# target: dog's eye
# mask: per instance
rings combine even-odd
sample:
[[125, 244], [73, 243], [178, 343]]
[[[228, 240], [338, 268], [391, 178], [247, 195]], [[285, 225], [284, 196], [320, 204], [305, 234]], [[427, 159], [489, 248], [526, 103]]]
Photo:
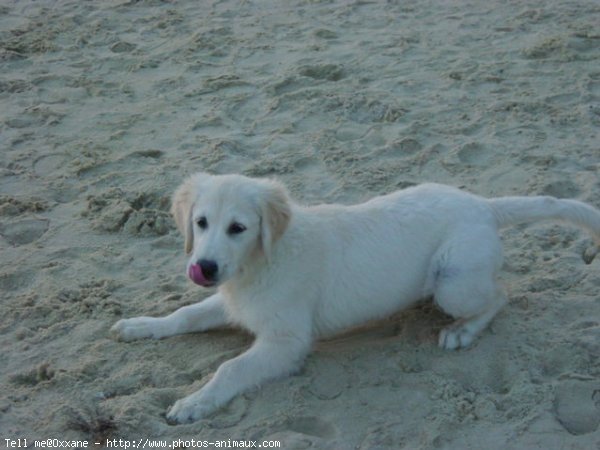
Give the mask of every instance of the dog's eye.
[[198, 218], [196, 222], [197, 226], [201, 229], [203, 230], [207, 228], [208, 226], [207, 220], [206, 217], [202, 216], [203, 217]]
[[234, 223], [231, 223], [227, 231], [228, 234], [232, 235], [239, 234], [245, 231], [246, 227], [240, 223], [236, 222], [232, 222]]

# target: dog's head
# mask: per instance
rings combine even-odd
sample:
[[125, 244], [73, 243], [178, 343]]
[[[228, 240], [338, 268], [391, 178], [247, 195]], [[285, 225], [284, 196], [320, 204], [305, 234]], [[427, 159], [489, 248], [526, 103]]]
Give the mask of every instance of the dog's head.
[[246, 265], [261, 254], [268, 260], [271, 254], [273, 246], [285, 231], [291, 217], [291, 211], [287, 193], [283, 185], [271, 180], [253, 179], [238, 175], [219, 175], [215, 176], [200, 172], [186, 180], [176, 191], [173, 198], [171, 211], [174, 217], [178, 228], [185, 237], [185, 252], [190, 255], [187, 271], [188, 275], [195, 283], [205, 286], [212, 286], [221, 284], [241, 273]]

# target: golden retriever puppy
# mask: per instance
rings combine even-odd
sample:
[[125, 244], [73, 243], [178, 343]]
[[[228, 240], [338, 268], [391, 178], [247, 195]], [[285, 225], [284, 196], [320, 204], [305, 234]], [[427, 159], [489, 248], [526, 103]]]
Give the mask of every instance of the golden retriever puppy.
[[200, 390], [176, 402], [166, 415], [170, 422], [183, 423], [200, 419], [213, 412], [235, 396], [270, 379], [287, 375], [299, 368], [315, 339], [373, 319], [382, 318], [428, 297], [457, 321], [440, 332], [439, 345], [447, 350], [469, 346], [505, 303], [506, 298], [496, 279], [502, 264], [502, 251], [498, 228], [515, 223], [549, 219], [568, 221], [587, 229], [600, 243], [600, 211], [582, 202], [545, 197], [510, 197], [486, 199], [444, 185], [426, 184], [391, 193], [354, 206], [328, 205], [305, 207], [293, 203], [282, 185], [274, 181], [234, 175], [214, 176], [201, 172], [186, 180], [173, 196], [172, 213], [185, 239], [185, 251], [190, 255], [186, 270], [190, 279], [201, 286], [218, 288], [216, 293], [198, 304], [184, 307], [163, 318], [140, 317], [118, 321], [112, 329], [119, 339], [162, 338], [182, 333], [199, 332], [226, 325], [237, 325], [253, 333], [257, 338], [250, 349], [220, 366], [211, 380]]

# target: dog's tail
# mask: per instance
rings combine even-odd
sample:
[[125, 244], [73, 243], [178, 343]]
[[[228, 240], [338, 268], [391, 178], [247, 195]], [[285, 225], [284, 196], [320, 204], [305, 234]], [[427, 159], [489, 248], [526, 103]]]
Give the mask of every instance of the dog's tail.
[[600, 245], [600, 211], [592, 206], [576, 200], [560, 199], [548, 196], [535, 196], [533, 197], [503, 197], [487, 200], [495, 213], [499, 226], [503, 227], [513, 224], [531, 222], [542, 220], [556, 220], [574, 224], [590, 232], [596, 243], [596, 248], [586, 252], [593, 252], [593, 254], [584, 255], [584, 259], [589, 263], [598, 252]]

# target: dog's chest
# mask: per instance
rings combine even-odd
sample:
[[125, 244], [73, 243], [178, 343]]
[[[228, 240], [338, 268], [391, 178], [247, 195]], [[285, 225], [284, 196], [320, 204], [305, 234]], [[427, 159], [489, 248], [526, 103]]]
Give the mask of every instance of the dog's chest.
[[224, 296], [224, 302], [227, 313], [231, 321], [254, 334], [258, 334], [264, 327], [269, 308], [264, 297], [248, 292], [227, 292]]

